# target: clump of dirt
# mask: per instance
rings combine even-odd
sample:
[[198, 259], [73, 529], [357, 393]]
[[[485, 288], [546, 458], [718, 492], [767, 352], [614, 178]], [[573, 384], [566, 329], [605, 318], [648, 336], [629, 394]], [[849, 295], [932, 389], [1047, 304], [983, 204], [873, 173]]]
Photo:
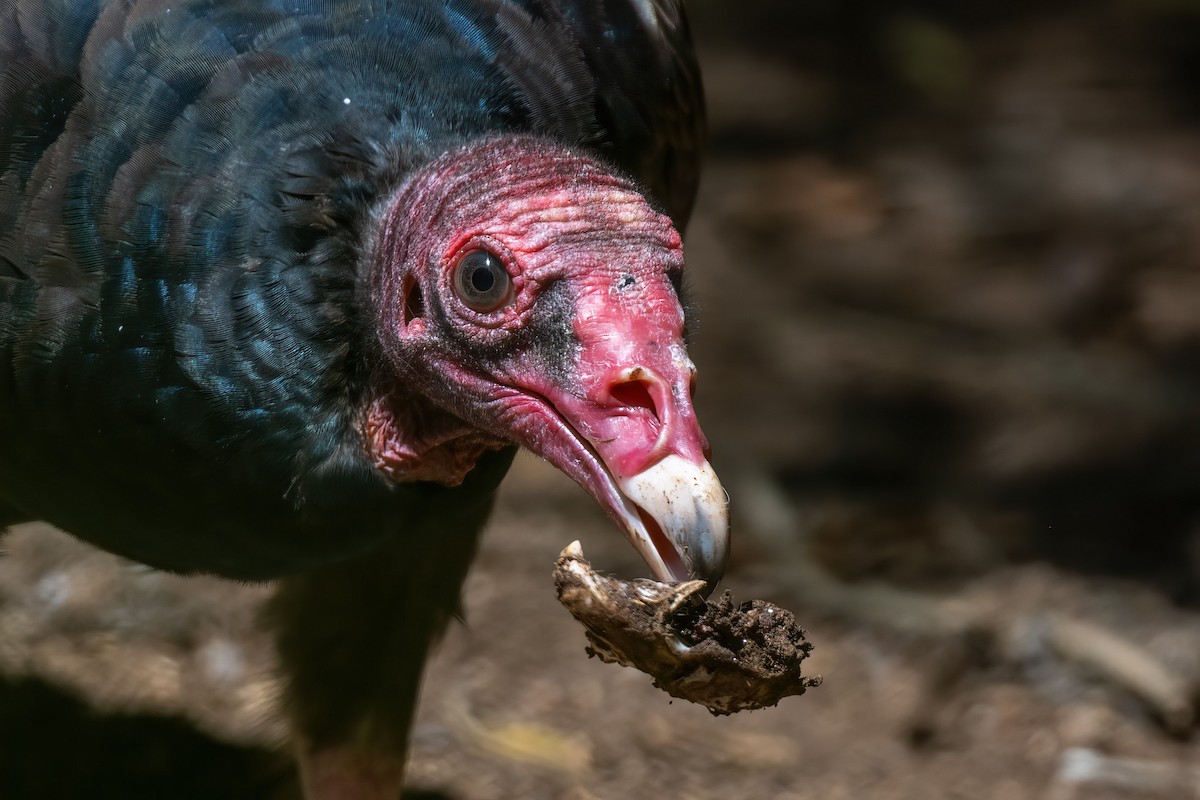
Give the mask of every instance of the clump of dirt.
[[591, 645], [586, 651], [606, 662], [637, 668], [653, 677], [655, 686], [678, 698], [701, 704], [717, 715], [774, 706], [784, 697], [801, 694], [822, 681], [820, 677], [803, 677], [800, 665], [813, 649], [791, 612], [759, 599], [736, 605], [728, 591], [716, 603], [703, 600], [704, 581], [665, 583], [642, 579], [629, 581], [598, 575], [583, 557], [578, 541], [564, 549], [556, 563], [554, 575], [558, 599], [585, 628]]

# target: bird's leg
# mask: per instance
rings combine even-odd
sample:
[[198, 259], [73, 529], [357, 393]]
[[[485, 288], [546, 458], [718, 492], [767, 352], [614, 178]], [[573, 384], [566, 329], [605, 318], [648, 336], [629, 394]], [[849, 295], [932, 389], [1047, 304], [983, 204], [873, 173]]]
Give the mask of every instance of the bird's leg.
[[398, 800], [402, 787], [405, 756], [423, 668], [429, 650], [457, 610], [461, 586], [492, 503], [492, 490], [512, 456], [508, 451], [484, 459], [460, 490], [433, 486], [407, 509], [403, 527], [388, 545], [354, 559], [282, 581], [269, 609], [286, 684], [285, 707], [290, 718], [307, 800]]
[[424, 662], [431, 646], [456, 608], [459, 589], [475, 546], [475, 531], [469, 532], [450, 551], [411, 547], [402, 539], [360, 558], [315, 572], [283, 580], [271, 605], [278, 650], [286, 684], [285, 705], [291, 724], [307, 800], [396, 800], [400, 795], [408, 739]]
[[317, 749], [301, 746], [296, 753], [304, 797], [316, 800], [334, 800], [341, 797], [350, 800], [399, 800], [403, 787], [403, 764], [393, 759], [395, 753], [388, 756], [371, 756], [348, 749], [336, 748]]

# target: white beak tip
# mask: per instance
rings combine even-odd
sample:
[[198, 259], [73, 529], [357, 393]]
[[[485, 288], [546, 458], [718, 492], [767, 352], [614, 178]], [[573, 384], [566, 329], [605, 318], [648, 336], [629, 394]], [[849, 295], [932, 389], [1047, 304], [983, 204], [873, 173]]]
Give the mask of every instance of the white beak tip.
[[696, 464], [672, 453], [641, 472], [619, 481], [622, 493], [657, 524], [659, 532], [649, 530], [642, 520], [630, 524], [630, 536], [635, 546], [663, 581], [676, 581], [692, 578], [706, 581], [708, 594], [714, 589], [724, 571], [729, 546], [728, 523], [728, 496], [708, 461]]

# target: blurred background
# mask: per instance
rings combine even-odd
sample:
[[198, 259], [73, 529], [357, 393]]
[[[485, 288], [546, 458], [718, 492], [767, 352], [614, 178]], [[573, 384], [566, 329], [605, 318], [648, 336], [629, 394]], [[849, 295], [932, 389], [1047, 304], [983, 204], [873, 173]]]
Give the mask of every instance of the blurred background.
[[[735, 552], [727, 584], [739, 599], [764, 598], [794, 610], [816, 645], [809, 665], [826, 683], [771, 710], [718, 719], [657, 692], [644, 675], [587, 659], [582, 631], [554, 601], [549, 569], [559, 549], [577, 537], [596, 565], [630, 576], [644, 571], [632, 550], [576, 486], [533, 459], [519, 460], [466, 591], [466, 624], [452, 631], [431, 669], [412, 756], [410, 800], [521, 798], [913, 798], [1200, 798], [1195, 709], [1200, 690], [1200, 22], [1200, 0], [913, 2], [909, 0], [692, 0], [689, 7], [707, 85], [711, 140], [701, 195], [686, 241], [691, 285], [701, 311], [693, 355], [700, 367], [699, 413], [733, 503]], [[255, 618], [266, 589], [159, 575], [34, 529], [12, 535], [0, 567], [0, 798], [116, 797], [286, 798], [296, 791], [272, 709], [276, 689]]]

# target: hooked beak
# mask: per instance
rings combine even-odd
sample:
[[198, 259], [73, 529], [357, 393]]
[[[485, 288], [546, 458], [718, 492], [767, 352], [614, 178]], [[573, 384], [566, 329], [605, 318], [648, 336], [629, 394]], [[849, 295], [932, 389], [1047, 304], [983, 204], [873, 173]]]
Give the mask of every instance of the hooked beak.
[[[673, 384], [668, 382], [665, 369], [655, 370], [642, 366], [615, 371], [592, 400], [565, 392], [543, 397], [554, 409], [546, 409], [540, 436], [525, 437], [524, 445], [562, 470], [592, 494], [618, 524], [659, 581], [674, 582], [697, 579], [705, 581], [710, 594], [723, 574], [729, 551], [727, 496], [708, 460], [708, 445], [696, 421], [688, 388], [691, 364]], [[546, 436], [545, 417], [553, 417], [554, 431]]]
[[640, 472], [619, 481], [620, 490], [636, 513], [622, 515], [627, 535], [660, 581], [668, 582], [698, 579], [706, 582], [710, 594], [723, 575], [729, 547], [726, 495], [708, 460], [696, 465], [673, 453]]

